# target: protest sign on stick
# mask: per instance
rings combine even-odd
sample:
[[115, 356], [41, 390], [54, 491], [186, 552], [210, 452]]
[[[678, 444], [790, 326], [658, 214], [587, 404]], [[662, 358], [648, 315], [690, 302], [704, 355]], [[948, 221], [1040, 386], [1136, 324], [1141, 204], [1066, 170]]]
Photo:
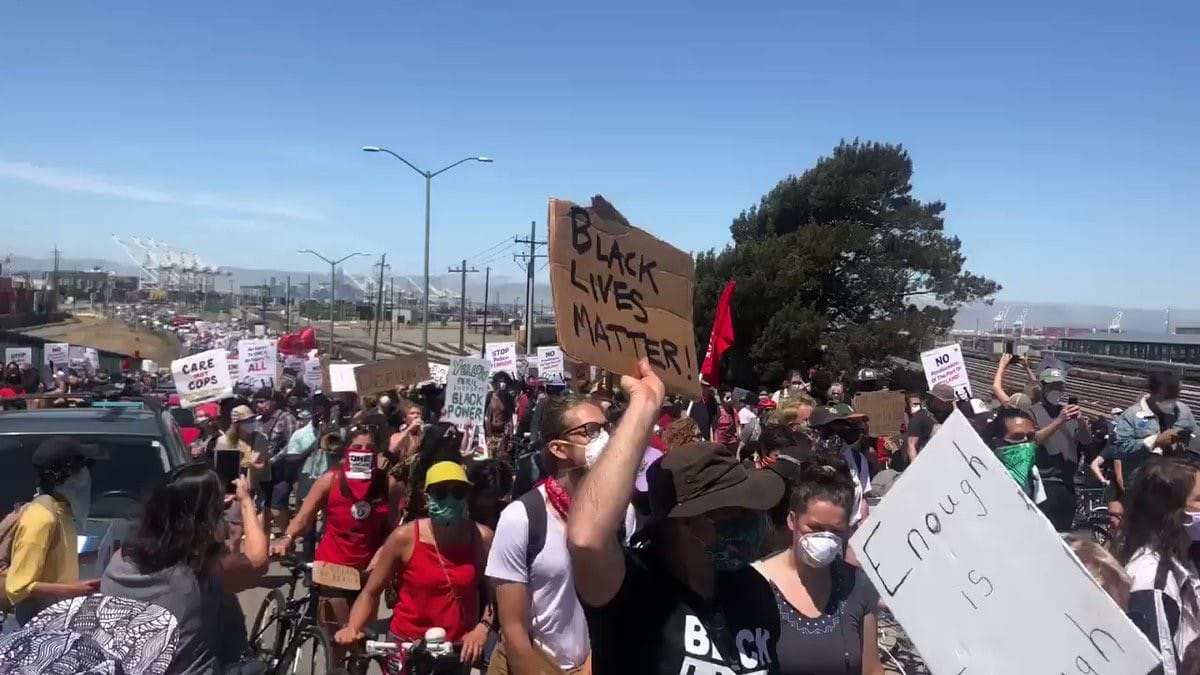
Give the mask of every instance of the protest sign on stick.
[[4, 363], [10, 363], [24, 364], [27, 363], [32, 364], [32, 348], [28, 347], [22, 348], [6, 348], [4, 355]]
[[240, 382], [249, 384], [254, 387], [265, 387], [274, 388], [277, 378], [277, 370], [278, 364], [276, 346], [270, 339], [243, 339], [238, 342], [238, 354]]
[[485, 358], [490, 362], [490, 373], [504, 372], [515, 378], [518, 372], [516, 342], [494, 342], [487, 344]]
[[357, 392], [360, 396], [379, 393], [403, 385], [415, 385], [429, 378], [428, 359], [423, 355], [408, 355], [362, 365], [353, 370]]
[[430, 363], [429, 365], [430, 377], [434, 384], [446, 387], [449, 370], [448, 364]]
[[969, 400], [973, 394], [960, 345], [957, 343], [921, 352], [921, 361], [928, 385], [930, 389], [939, 384], [946, 384], [950, 386], [960, 400]]
[[46, 343], [43, 347], [43, 359], [44, 365], [62, 366], [68, 363], [69, 357], [69, 344], [65, 343]]
[[447, 377], [443, 420], [462, 426], [472, 424], [479, 428], [483, 426], [490, 368], [489, 361], [468, 357], [453, 357], [450, 362]]
[[631, 225], [614, 207], [598, 195], [586, 209], [566, 200], [549, 200], [549, 264], [559, 346], [572, 357], [616, 373], [637, 374], [636, 362], [645, 357], [672, 393], [698, 397], [700, 390], [692, 316], [694, 269], [690, 255]]
[[546, 381], [559, 382], [563, 381], [563, 354], [561, 349], [557, 345], [553, 346], [542, 346], [537, 348], [538, 368], [539, 377]]
[[304, 383], [309, 389], [314, 391], [318, 389], [325, 391], [322, 387], [324, 378], [321, 359], [316, 356], [309, 356], [305, 358], [302, 368], [302, 378]]
[[906, 398], [903, 392], [895, 391], [877, 391], [858, 394], [853, 398], [853, 407], [855, 412], [867, 415], [871, 436], [900, 436], [905, 419]]
[[221, 349], [213, 349], [172, 361], [171, 370], [176, 390], [179, 394], [182, 407], [190, 408], [201, 403], [233, 397], [233, 383], [230, 376], [225, 350]]
[[962, 414], [956, 410], [848, 542], [863, 570], [904, 629], [933, 673], [984, 675], [1043, 672], [1144, 675], [1160, 662], [1156, 650], [1114, 601], [1098, 585]]

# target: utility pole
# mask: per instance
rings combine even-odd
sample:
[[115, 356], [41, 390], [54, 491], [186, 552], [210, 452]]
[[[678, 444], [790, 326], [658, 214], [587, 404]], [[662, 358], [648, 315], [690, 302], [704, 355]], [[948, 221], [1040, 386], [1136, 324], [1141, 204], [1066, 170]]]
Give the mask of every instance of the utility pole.
[[291, 294], [291, 288], [290, 275], [286, 276], [285, 301], [285, 333], [290, 332], [290, 317], [292, 301]]
[[375, 319], [374, 334], [372, 346], [372, 361], [376, 360], [378, 339], [379, 335], [379, 324], [382, 312], [383, 290], [383, 277], [386, 264], [386, 253], [382, 253], [378, 264], [379, 268], [378, 286], [377, 293], [377, 303], [375, 315]]
[[336, 265], [341, 263], [355, 256], [365, 254], [358, 252], [347, 255], [337, 260], [332, 260], [316, 252], [309, 249], [305, 249], [297, 252], [311, 254], [330, 264], [331, 269], [330, 276], [330, 315], [329, 358], [333, 358], [334, 352], [334, 311], [336, 296]]
[[468, 269], [466, 265], [467, 260], [463, 258], [461, 267], [457, 269], [452, 268], [448, 269], [448, 273], [459, 273], [461, 277], [460, 316], [460, 329], [459, 350], [460, 354], [465, 354], [465, 336], [466, 314], [466, 273], [478, 273], [478, 269], [472, 268]]
[[536, 240], [536, 221], [531, 221], [529, 239], [514, 238], [515, 243], [528, 244], [529, 253], [514, 254], [514, 261], [525, 263], [527, 275], [526, 312], [526, 357], [534, 353], [533, 342], [533, 301], [535, 292], [534, 271], [537, 258], [546, 258], [546, 254], [537, 253], [537, 247], [548, 243]]
[[59, 283], [60, 252], [56, 245], [53, 251], [53, 268], [51, 284], [53, 289], [51, 296], [51, 311], [56, 311], [58, 307]]
[[389, 315], [389, 343], [394, 344], [394, 331], [396, 320], [396, 309], [395, 300], [394, 277], [390, 278], [389, 301], [389, 306], [390, 310]]
[[483, 306], [483, 316], [482, 339], [481, 354], [486, 354], [488, 314], [488, 298], [490, 279], [490, 266], [487, 266], [485, 274], [484, 305]]

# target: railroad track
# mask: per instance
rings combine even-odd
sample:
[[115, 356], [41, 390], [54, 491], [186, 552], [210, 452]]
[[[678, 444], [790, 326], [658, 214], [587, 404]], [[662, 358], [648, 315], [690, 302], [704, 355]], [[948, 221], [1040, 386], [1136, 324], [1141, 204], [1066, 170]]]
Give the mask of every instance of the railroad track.
[[[1088, 415], [1108, 417], [1112, 408], [1117, 407], [1124, 409], [1135, 403], [1146, 392], [1141, 378], [1117, 373], [1071, 367], [1067, 384], [1067, 394], [1077, 398], [1081, 407]], [[987, 401], [991, 398], [991, 385], [997, 366], [997, 358], [964, 353], [964, 360], [975, 396]], [[1018, 364], [1013, 364], [1006, 372], [1004, 382], [1005, 391], [1011, 394], [1022, 391], [1029, 382], [1023, 368]], [[1180, 398], [1194, 410], [1200, 409], [1200, 387], [1184, 382]]]

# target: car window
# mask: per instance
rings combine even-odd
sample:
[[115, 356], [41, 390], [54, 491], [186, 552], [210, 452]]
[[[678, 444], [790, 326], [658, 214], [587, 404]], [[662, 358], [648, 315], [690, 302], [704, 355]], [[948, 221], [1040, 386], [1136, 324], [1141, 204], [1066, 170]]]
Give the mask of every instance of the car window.
[[[168, 471], [164, 466], [164, 449], [154, 438], [131, 436], [100, 436], [74, 435], [76, 439], [95, 452], [97, 457], [91, 469], [93, 502], [90, 516], [96, 518], [135, 518], [139, 504]], [[0, 466], [5, 467], [0, 473], [0, 514], [8, 513], [16, 503], [29, 500], [34, 494], [36, 486], [36, 474], [31, 463], [32, 452], [48, 436], [36, 435], [0, 436]]]

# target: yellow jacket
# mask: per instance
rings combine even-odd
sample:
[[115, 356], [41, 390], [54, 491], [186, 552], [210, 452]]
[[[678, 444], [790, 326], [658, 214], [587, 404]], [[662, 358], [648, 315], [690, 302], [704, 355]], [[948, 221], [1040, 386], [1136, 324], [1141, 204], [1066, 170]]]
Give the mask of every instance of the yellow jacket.
[[18, 523], [13, 543], [11, 564], [7, 572], [4, 591], [13, 604], [26, 600], [39, 582], [54, 583], [71, 583], [79, 581], [79, 573], [76, 531], [68, 504], [58, 499], [39, 497], [25, 507]]

